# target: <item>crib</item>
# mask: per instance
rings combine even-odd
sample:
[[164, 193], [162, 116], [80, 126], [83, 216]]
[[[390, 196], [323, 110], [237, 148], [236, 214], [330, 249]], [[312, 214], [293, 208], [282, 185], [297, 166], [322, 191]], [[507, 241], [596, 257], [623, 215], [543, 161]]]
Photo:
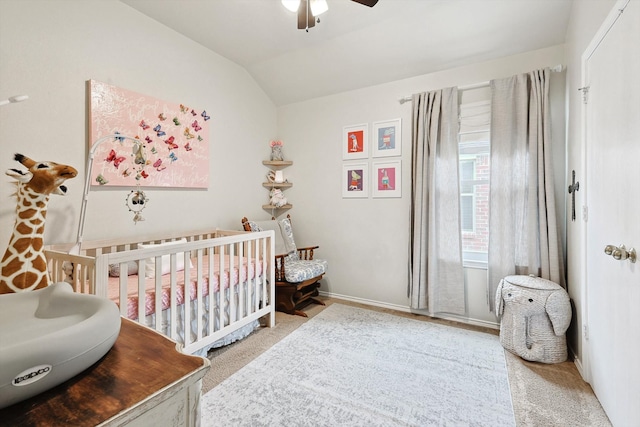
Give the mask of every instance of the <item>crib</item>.
[[52, 282], [66, 281], [71, 284], [76, 292], [93, 294], [111, 299], [118, 305], [121, 315], [156, 330], [177, 342], [184, 353], [205, 356], [209, 349], [230, 343], [249, 334], [262, 323], [270, 328], [275, 325], [275, 298], [273, 257], [269, 255], [274, 253], [274, 235], [272, 231], [256, 233], [217, 229], [200, 231], [165, 233], [161, 236], [151, 236], [82, 242], [80, 254], [68, 254], [73, 244], [47, 246], [45, 251]]

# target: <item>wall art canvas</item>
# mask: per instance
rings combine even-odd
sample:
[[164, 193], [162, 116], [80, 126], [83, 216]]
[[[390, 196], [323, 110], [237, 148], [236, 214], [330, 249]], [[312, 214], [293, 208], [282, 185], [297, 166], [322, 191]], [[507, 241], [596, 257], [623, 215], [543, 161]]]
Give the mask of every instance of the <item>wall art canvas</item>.
[[393, 161], [375, 161], [372, 163], [373, 183], [373, 198], [401, 197], [401, 160], [395, 160]]
[[373, 157], [378, 157], [401, 156], [401, 151], [402, 140], [401, 137], [401, 118], [392, 120], [377, 122], [373, 123]]
[[369, 194], [368, 183], [368, 163], [353, 163], [349, 162], [343, 164], [342, 179], [342, 198], [368, 198]]
[[91, 185], [108, 186], [129, 186], [195, 188], [209, 188], [209, 162], [210, 116], [205, 109], [162, 100], [96, 81], [90, 80], [87, 85], [90, 96], [90, 133], [89, 149], [101, 137], [111, 134], [118, 134], [138, 138], [143, 144], [138, 150], [132, 140], [117, 137], [102, 143], [96, 148], [91, 173]]
[[346, 126], [343, 129], [343, 137], [342, 135], [343, 142], [342, 146], [343, 152], [343, 158], [344, 160], [368, 158], [368, 124], [362, 124], [358, 125]]

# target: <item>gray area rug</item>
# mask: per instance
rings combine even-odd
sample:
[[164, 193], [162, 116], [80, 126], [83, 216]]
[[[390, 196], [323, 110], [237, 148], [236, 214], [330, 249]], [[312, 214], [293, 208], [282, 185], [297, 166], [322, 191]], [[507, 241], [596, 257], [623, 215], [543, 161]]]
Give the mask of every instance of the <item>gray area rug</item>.
[[202, 426], [431, 426], [515, 426], [503, 349], [495, 335], [455, 328], [340, 304], [332, 304], [202, 397]]

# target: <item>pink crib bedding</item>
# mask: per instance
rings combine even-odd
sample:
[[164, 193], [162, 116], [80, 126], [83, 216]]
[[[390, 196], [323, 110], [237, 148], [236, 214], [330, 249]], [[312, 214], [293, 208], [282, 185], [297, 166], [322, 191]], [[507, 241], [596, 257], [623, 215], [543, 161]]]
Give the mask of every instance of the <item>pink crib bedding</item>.
[[[231, 282], [234, 286], [263, 275], [263, 266], [260, 259], [257, 263], [257, 270], [254, 261], [248, 262], [247, 258], [242, 258], [241, 266], [239, 257], [235, 256], [233, 262], [233, 273], [230, 274], [229, 256], [225, 256], [224, 264], [225, 268], [222, 277], [222, 289], [228, 289]], [[220, 256], [214, 256], [214, 262], [213, 285], [209, 286], [209, 260], [208, 256], [202, 256], [202, 263], [203, 288], [202, 297], [208, 296], [211, 289], [214, 293], [220, 291]], [[132, 319], [138, 319], [138, 275], [129, 275], [127, 279], [127, 318]], [[150, 315], [156, 312], [155, 302], [156, 292], [155, 278], [145, 278], [145, 315]], [[162, 291], [161, 299], [162, 311], [171, 307], [171, 274], [161, 275]], [[192, 257], [192, 263], [194, 267], [190, 268], [189, 287], [190, 300], [196, 300], [198, 293], [198, 285], [197, 259]], [[117, 304], [120, 304], [120, 277], [109, 277], [108, 297]], [[185, 300], [184, 271], [177, 271], [176, 276], [176, 304], [183, 304]]]

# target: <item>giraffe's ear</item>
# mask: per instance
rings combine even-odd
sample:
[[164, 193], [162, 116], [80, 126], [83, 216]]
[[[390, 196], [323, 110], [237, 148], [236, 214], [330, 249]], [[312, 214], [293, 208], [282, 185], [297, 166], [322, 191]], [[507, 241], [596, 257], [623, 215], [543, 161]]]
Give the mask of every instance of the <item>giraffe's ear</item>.
[[31, 172], [23, 172], [17, 169], [10, 169], [6, 171], [7, 175], [12, 177], [22, 183], [27, 183], [31, 180], [33, 176]]
[[67, 187], [65, 185], [61, 185], [55, 189], [52, 193], [53, 194], [62, 195], [66, 195], [67, 191]]

